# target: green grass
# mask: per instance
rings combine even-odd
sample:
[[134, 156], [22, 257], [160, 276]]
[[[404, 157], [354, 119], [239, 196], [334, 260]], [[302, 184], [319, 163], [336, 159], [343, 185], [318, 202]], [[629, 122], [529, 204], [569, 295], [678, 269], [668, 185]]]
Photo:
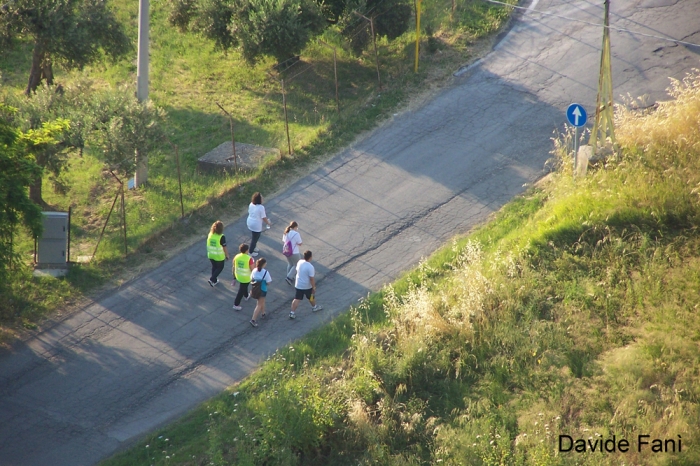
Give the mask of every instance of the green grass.
[[[551, 179], [505, 206], [490, 222], [448, 245], [412, 271], [319, 330], [275, 353], [254, 375], [192, 411], [186, 418], [147, 436], [135, 446], [101, 463], [107, 466], [151, 464], [291, 464], [604, 465], [692, 465], [700, 463], [700, 368], [700, 319], [697, 306], [700, 293], [700, 197], [700, 151], [700, 77], [677, 87], [677, 100], [646, 116], [620, 112], [617, 130], [623, 157], [595, 166], [585, 179], [572, 180], [569, 163], [561, 163]], [[586, 439], [628, 438], [632, 446], [629, 453], [557, 453], [559, 434]], [[682, 452], [652, 454], [649, 448], [637, 451], [639, 433], [662, 439], [682, 439]], [[561, 162], [569, 157], [558, 151]]]
[[[11, 325], [26, 320], [36, 323], [43, 316], [124, 273], [130, 267], [164, 258], [166, 251], [157, 239], [166, 234], [171, 238], [170, 245], [185, 242], [208, 227], [222, 211], [233, 212], [247, 205], [251, 183], [264, 192], [272, 192], [309, 164], [325, 158], [354, 139], [360, 133], [370, 129], [408, 99], [436, 81], [442, 80], [471, 57], [470, 46], [477, 39], [496, 32], [509, 17], [507, 9], [475, 0], [461, 3], [452, 15], [450, 2], [426, 0], [423, 5], [423, 24], [432, 26], [441, 41], [440, 53], [422, 53], [420, 73], [413, 74], [413, 31], [408, 32], [394, 41], [378, 40], [383, 90], [378, 93], [374, 57], [368, 51], [358, 58], [353, 56], [338, 33], [329, 29], [322, 39], [338, 48], [338, 76], [341, 113], [336, 112], [332, 51], [314, 41], [301, 53], [301, 61], [286, 71], [287, 100], [293, 157], [282, 160], [270, 160], [250, 172], [215, 176], [197, 173], [197, 159], [230, 137], [229, 121], [216, 105], [218, 101], [234, 116], [236, 141], [276, 148], [286, 155], [287, 149], [280, 85], [268, 77], [273, 61], [263, 60], [253, 68], [245, 65], [236, 50], [223, 55], [202, 37], [181, 34], [167, 24], [167, 2], [151, 2], [150, 98], [167, 111], [166, 133], [169, 140], [177, 146], [181, 162], [184, 208], [189, 221], [181, 223], [175, 152], [166, 139], [149, 155], [149, 184], [144, 188], [126, 195], [126, 217], [129, 256], [125, 257], [118, 212], [113, 213], [92, 263], [78, 265], [76, 273], [59, 280], [62, 298], [47, 296], [54, 291], [36, 280], [28, 279], [26, 266], [13, 275], [36, 299], [50, 304], [37, 306], [23, 300], [5, 299], [1, 304], [8, 307], [1, 320], [6, 339], [12, 332]], [[92, 256], [118, 187], [96, 156], [95, 149], [88, 147], [82, 158], [75, 154], [60, 181], [69, 189], [64, 193], [54, 192], [50, 178], [44, 180], [44, 199], [57, 210], [73, 209], [71, 257]], [[100, 62], [77, 72], [55, 68], [56, 81], [66, 86], [88, 79], [95, 88], [133, 86], [136, 70], [133, 57], [116, 63]], [[31, 48], [25, 43], [18, 48], [0, 53], [0, 94], [20, 94], [25, 87], [31, 60]], [[116, 0], [113, 5], [131, 37], [136, 41], [137, 4]], [[21, 258], [31, 258], [34, 245], [21, 230], [15, 237], [15, 249]], [[84, 275], [100, 279], [82, 281]]]

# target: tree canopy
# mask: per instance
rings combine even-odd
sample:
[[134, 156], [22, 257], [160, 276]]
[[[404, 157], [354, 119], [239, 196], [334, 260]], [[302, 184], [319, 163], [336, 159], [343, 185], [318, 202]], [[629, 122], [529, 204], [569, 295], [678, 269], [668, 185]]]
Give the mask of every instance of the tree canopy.
[[246, 61], [253, 64], [262, 56], [273, 56], [280, 63], [300, 53], [309, 40], [332, 24], [337, 24], [350, 42], [355, 52], [359, 53], [371, 39], [363, 19], [353, 13], [357, 11], [374, 18], [376, 34], [393, 39], [405, 32], [409, 26], [412, 10], [407, 0], [194, 0], [170, 0], [172, 8], [169, 19], [171, 24], [184, 31], [199, 33], [213, 41], [218, 48], [225, 50], [238, 47]]
[[91, 136], [91, 140], [95, 146], [99, 150], [98, 157], [113, 170], [127, 177], [133, 176], [138, 161], [134, 157], [134, 153], [148, 153], [163, 135], [162, 124], [165, 118], [165, 111], [161, 108], [154, 105], [152, 101], [140, 102], [127, 88], [95, 94], [90, 105], [93, 122]]
[[12, 259], [12, 236], [17, 225], [22, 224], [29, 228], [30, 232], [34, 235], [41, 234], [41, 209], [29, 199], [27, 188], [41, 172], [41, 168], [35, 163], [34, 159], [25, 149], [24, 145], [38, 143], [41, 139], [51, 138], [53, 129], [48, 127], [42, 131], [26, 134], [19, 131], [11, 123], [11, 115], [17, 110], [7, 106], [0, 104], [0, 289], [6, 281], [7, 269]]
[[0, 45], [6, 47], [12, 45], [15, 39], [30, 39], [33, 44], [32, 63], [26, 93], [35, 91], [41, 82], [53, 83], [53, 62], [59, 62], [67, 68], [80, 68], [98, 59], [104, 54], [112, 58], [117, 58], [131, 50], [132, 45], [123, 28], [109, 8], [105, 0], [14, 0], [4, 4], [0, 12]]
[[170, 16], [170, 22], [182, 31], [190, 30], [211, 39], [217, 47], [226, 50], [235, 47], [239, 47], [244, 58], [251, 64], [263, 56], [271, 56], [281, 62], [299, 53], [314, 35], [320, 33], [327, 24], [321, 7], [315, 0], [171, 0], [172, 10]]
[[36, 134], [48, 124], [62, 123], [61, 131], [56, 131], [49, 140], [39, 140], [23, 147], [33, 155], [35, 161], [42, 169], [30, 185], [30, 198], [39, 205], [44, 205], [42, 194], [43, 174], [48, 172], [55, 185], [60, 182], [60, 176], [67, 166], [71, 154], [81, 153], [87, 147], [91, 147], [97, 156], [111, 168], [127, 176], [133, 175], [136, 161], [134, 155], [137, 150], [141, 153], [147, 153], [162, 134], [162, 122], [166, 113], [151, 102], [139, 102], [131, 90], [125, 87], [117, 90], [95, 91], [88, 81], [81, 81], [67, 86], [57, 93], [56, 87], [40, 86], [32, 97], [9, 96], [5, 100], [18, 109], [13, 116], [15, 126], [29, 134]]

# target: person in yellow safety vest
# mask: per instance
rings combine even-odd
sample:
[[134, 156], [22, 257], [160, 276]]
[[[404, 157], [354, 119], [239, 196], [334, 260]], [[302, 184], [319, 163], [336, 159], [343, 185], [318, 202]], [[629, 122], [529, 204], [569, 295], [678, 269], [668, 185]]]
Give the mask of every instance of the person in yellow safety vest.
[[235, 256], [233, 260], [233, 271], [234, 277], [239, 283], [239, 288], [234, 302], [233, 309], [239, 311], [243, 308], [239, 305], [244, 297], [247, 301], [250, 297], [248, 287], [251, 281], [251, 276], [254, 265], [253, 258], [248, 254], [249, 246], [244, 243], [239, 246], [240, 253]]
[[207, 240], [207, 255], [210, 260], [212, 267], [211, 272], [211, 276], [208, 281], [209, 285], [213, 287], [219, 283], [218, 278], [219, 274], [224, 270], [225, 260], [229, 260], [229, 256], [226, 244], [226, 239], [223, 234], [224, 226], [222, 222], [218, 220], [212, 224]]

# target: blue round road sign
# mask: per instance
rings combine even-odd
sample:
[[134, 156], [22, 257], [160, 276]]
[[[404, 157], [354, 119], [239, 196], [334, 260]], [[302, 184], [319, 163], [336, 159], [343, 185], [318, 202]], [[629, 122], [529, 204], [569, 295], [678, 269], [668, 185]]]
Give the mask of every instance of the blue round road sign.
[[569, 123], [576, 127], [581, 127], [585, 125], [587, 120], [587, 114], [584, 108], [580, 104], [574, 103], [567, 108], [566, 113]]

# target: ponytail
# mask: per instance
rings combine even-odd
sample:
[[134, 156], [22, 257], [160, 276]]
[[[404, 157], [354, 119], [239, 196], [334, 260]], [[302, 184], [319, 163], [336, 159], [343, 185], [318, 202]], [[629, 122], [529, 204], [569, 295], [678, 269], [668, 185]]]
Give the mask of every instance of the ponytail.
[[298, 226], [297, 222], [296, 221], [292, 221], [286, 228], [285, 230], [285, 234], [288, 234], [293, 228], [297, 228]]
[[256, 261], [256, 265], [258, 272], [261, 272], [263, 268], [266, 263], [267, 262], [265, 258], [260, 258]]

